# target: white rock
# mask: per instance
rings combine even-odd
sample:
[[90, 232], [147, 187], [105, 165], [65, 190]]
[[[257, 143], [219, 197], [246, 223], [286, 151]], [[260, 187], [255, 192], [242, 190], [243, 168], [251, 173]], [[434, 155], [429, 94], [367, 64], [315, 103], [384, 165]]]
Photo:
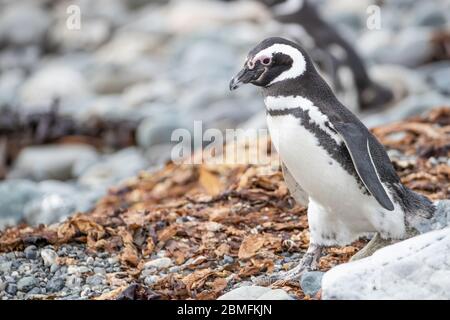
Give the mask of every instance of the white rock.
[[124, 179], [132, 177], [140, 171], [146, 168], [147, 164], [140, 151], [134, 147], [130, 147], [110, 155], [106, 155], [102, 157], [102, 160], [85, 169], [81, 174], [78, 180], [79, 184], [83, 186], [91, 187], [95, 189], [99, 187], [112, 185], [121, 181]]
[[8, 176], [10, 178], [30, 178], [34, 180], [38, 180], [55, 179], [62, 180], [71, 178], [73, 174], [72, 170], [78, 163], [97, 159], [97, 153], [93, 147], [82, 144], [66, 144], [64, 145], [31, 146], [23, 149], [14, 163], [13, 169]]
[[147, 269], [153, 268], [160, 269], [165, 269], [169, 268], [172, 264], [172, 260], [170, 258], [164, 257], [163, 258], [159, 258], [149, 261], [144, 264], [144, 268]]
[[66, 217], [75, 212], [85, 212], [91, 209], [99, 198], [105, 194], [106, 190], [102, 189], [79, 188], [76, 184], [52, 180], [46, 180], [37, 184], [36, 191], [40, 195], [27, 203], [23, 209], [23, 216], [27, 223], [33, 225], [37, 225], [41, 223], [46, 224], [50, 224], [61, 221]]
[[42, 249], [40, 253], [41, 256], [44, 262], [45, 267], [46, 266], [50, 266], [56, 263], [56, 260], [58, 256], [56, 252], [54, 250], [50, 249]]
[[35, 108], [43, 109], [48, 109], [49, 107], [55, 99], [62, 99], [69, 97], [73, 97], [89, 95], [89, 89], [85, 86], [86, 81], [80, 72], [68, 66], [56, 64], [57, 65], [49, 65], [39, 70], [30, 77], [24, 84], [20, 91], [20, 98], [22, 103], [27, 109], [32, 110]]
[[32, 43], [39, 44], [44, 38], [46, 31], [50, 24], [51, 20], [47, 12], [31, 1], [15, 1], [7, 5], [3, 4], [2, 12], [0, 14], [0, 41], [5, 40], [16, 45], [26, 45]]
[[90, 20], [82, 22], [82, 27], [78, 30], [68, 29], [66, 23], [66, 17], [50, 29], [50, 38], [51, 42], [66, 50], [93, 50], [107, 40], [110, 32], [110, 26], [107, 21], [101, 20]]
[[136, 33], [118, 32], [110, 41], [101, 47], [99, 49], [96, 53], [96, 57], [103, 63], [121, 64], [132, 63], [137, 59], [155, 50], [160, 45], [155, 37], [150, 37], [146, 34], [142, 33]]
[[17, 103], [17, 93], [20, 87], [24, 80], [24, 72], [20, 69], [12, 69], [4, 72], [0, 76], [0, 105], [6, 105], [10, 106]]
[[134, 108], [139, 106], [150, 102], [161, 101], [165, 103], [171, 103], [175, 100], [176, 94], [175, 88], [173, 84], [169, 81], [162, 79], [155, 82], [140, 83], [133, 86], [127, 88], [123, 93], [123, 102], [129, 106]]
[[241, 1], [227, 3], [218, 1], [198, 0], [185, 0], [181, 1], [174, 1], [168, 8], [167, 14], [168, 20], [168, 29], [172, 32], [184, 34], [198, 30], [210, 28], [215, 25], [222, 25], [228, 23], [234, 23], [238, 21], [266, 21], [270, 20], [270, 13], [260, 4], [255, 2]]
[[171, 142], [172, 133], [179, 128], [187, 128], [190, 123], [183, 123], [178, 114], [174, 112], [170, 114], [166, 113], [159, 114], [145, 119], [140, 123], [136, 131], [136, 138], [137, 142], [140, 147], [145, 149], [150, 147], [154, 145], [163, 144], [170, 144]]
[[380, 63], [391, 64], [397, 64], [409, 67], [414, 67], [430, 60], [433, 54], [432, 37], [433, 29], [424, 27], [417, 28], [406, 28], [397, 33], [391, 33], [386, 31], [369, 32], [364, 35], [359, 43], [358, 49], [360, 49], [363, 55]]
[[[153, 59], [141, 58], [133, 61], [121, 62], [100, 61], [89, 70], [86, 71], [86, 77], [91, 88], [94, 88], [95, 92], [101, 94], [120, 94], [128, 87], [140, 82], [145, 82], [150, 80], [153, 76], [159, 72], [159, 67]], [[127, 53], [123, 53], [123, 59], [134, 59], [134, 57], [126, 57]], [[118, 51], [118, 55], [122, 55], [122, 53]], [[109, 110], [114, 111], [113, 106]], [[119, 56], [115, 57], [119, 60]]]
[[218, 298], [217, 300], [293, 300], [293, 298], [282, 289], [277, 289], [273, 290], [273, 289], [267, 287], [255, 286], [243, 286], [228, 292]]
[[0, 183], [0, 229], [6, 226], [13, 225], [17, 223], [23, 218], [23, 214], [26, 204], [32, 201], [40, 196], [36, 183], [26, 180], [5, 180]]
[[90, 272], [90, 270], [89, 268], [85, 266], [69, 265], [67, 269], [67, 273], [70, 274], [81, 274], [85, 273]]
[[324, 275], [322, 283], [322, 299], [329, 299], [450, 299], [450, 228], [430, 232], [381, 249], [370, 257], [338, 266], [332, 269]]
[[412, 116], [417, 115], [430, 110], [435, 107], [441, 105], [448, 105], [450, 102], [450, 98], [433, 91], [429, 91], [429, 92], [421, 94], [407, 96], [407, 97], [401, 100], [396, 104], [385, 111], [378, 113], [369, 115], [362, 118], [363, 123], [369, 128], [392, 122], [399, 121]]

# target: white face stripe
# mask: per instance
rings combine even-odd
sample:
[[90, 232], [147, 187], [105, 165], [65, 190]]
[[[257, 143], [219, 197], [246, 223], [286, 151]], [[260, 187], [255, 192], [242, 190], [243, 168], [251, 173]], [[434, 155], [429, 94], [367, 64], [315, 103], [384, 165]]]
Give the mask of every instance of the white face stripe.
[[273, 12], [277, 15], [286, 15], [291, 14], [297, 12], [303, 7], [304, 1], [305, 0], [286, 0], [286, 1], [280, 4], [276, 5], [272, 7]]
[[282, 53], [287, 55], [291, 57], [293, 61], [291, 68], [285, 71], [273, 80], [271, 81], [269, 85], [281, 81], [288, 79], [295, 78], [299, 76], [305, 72], [306, 68], [306, 62], [304, 57], [302, 53], [298, 49], [286, 44], [275, 44], [267, 48], [258, 52], [252, 60], [253, 63], [265, 56], [272, 57], [276, 53]]

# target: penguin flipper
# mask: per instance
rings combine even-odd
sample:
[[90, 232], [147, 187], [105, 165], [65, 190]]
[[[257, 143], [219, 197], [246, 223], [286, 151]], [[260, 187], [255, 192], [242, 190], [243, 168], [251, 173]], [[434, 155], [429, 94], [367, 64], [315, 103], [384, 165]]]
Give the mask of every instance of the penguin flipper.
[[370, 140], [368, 136], [362, 132], [360, 128], [356, 125], [351, 123], [334, 123], [333, 125], [337, 132], [341, 135], [350, 154], [352, 161], [359, 176], [368, 190], [375, 198], [381, 206], [390, 211], [394, 210], [394, 206], [386, 192], [378, 176], [377, 170], [373, 161], [370, 149]]

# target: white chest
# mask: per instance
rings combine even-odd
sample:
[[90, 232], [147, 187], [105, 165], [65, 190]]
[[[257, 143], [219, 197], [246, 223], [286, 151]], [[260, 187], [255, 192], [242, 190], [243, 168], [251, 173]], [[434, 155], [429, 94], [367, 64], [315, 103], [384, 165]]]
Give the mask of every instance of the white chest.
[[[268, 109], [277, 111], [272, 117], [269, 113], [267, 119], [268, 127], [275, 147], [281, 159], [295, 180], [309, 196], [308, 220], [310, 225], [311, 239], [317, 243], [327, 245], [349, 243], [365, 233], [377, 231], [390, 237], [401, 237], [404, 232], [404, 215], [399, 205], [393, 212], [386, 212], [373, 197], [364, 192], [354, 175], [345, 170], [339, 161], [333, 158], [318, 138], [318, 130], [334, 139], [337, 144], [342, 144], [343, 140], [331, 127], [327, 116], [321, 112], [312, 102], [301, 97], [286, 97], [280, 98], [270, 97], [265, 100]], [[298, 108], [302, 111], [294, 115], [280, 110]]]
[[[293, 176], [311, 197], [328, 206], [333, 207], [342, 202], [347, 202], [343, 198], [344, 192], [349, 203], [358, 199], [361, 193], [360, 187], [355, 177], [348, 173], [327, 151], [321, 144], [315, 132], [301, 124], [302, 119], [296, 117], [290, 114], [286, 115], [267, 116], [268, 126], [273, 143], [281, 158]], [[339, 144], [343, 143], [342, 138], [329, 127], [328, 118], [310, 101], [301, 97], [269, 97], [266, 101], [267, 109], [272, 110], [282, 110], [296, 106], [303, 111], [307, 111], [308, 123], [328, 135]], [[355, 197], [348, 198], [349, 192]]]

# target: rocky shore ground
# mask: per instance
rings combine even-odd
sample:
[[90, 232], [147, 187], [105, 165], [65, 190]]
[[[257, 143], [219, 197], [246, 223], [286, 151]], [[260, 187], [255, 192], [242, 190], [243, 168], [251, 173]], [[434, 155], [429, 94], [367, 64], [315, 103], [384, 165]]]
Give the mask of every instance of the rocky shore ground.
[[[286, 283], [275, 285], [270, 289], [253, 286], [253, 280], [259, 275], [289, 268], [300, 259], [308, 244], [308, 227], [305, 208], [293, 203], [278, 168], [249, 165], [176, 165], [168, 163], [162, 170], [151, 173], [145, 171], [110, 190], [96, 205], [93, 210], [70, 217], [59, 223], [34, 227], [23, 225], [0, 231], [0, 299], [215, 299], [226, 293], [223, 298], [256, 297], [268, 299], [319, 299], [322, 294], [320, 287], [323, 274], [337, 265], [346, 263], [367, 241], [362, 240], [343, 248], [329, 248], [320, 261], [320, 271], [306, 274], [301, 283]], [[435, 200], [450, 198], [450, 162], [448, 157], [450, 136], [450, 108], [437, 108], [426, 115], [372, 129], [387, 148], [397, 171], [405, 185]], [[448, 267], [446, 257], [441, 264], [435, 263], [434, 268], [443, 272], [434, 273], [432, 282], [427, 282], [414, 290], [428, 290], [427, 285], [444, 287], [447, 283]], [[436, 223], [440, 229], [450, 220], [450, 204], [446, 212]], [[407, 282], [409, 269], [402, 266], [394, 271]], [[432, 245], [444, 245], [434, 250], [448, 253], [447, 242], [438, 241]], [[390, 290], [404, 291], [400, 283], [390, 283]], [[414, 240], [407, 247], [415, 253]], [[327, 291], [325, 296], [333, 299], [333, 291]], [[421, 265], [416, 265], [414, 270], [420, 272]], [[442, 294], [448, 294], [445, 287]]]
[[[203, 122], [204, 128], [257, 128], [265, 126], [263, 106], [258, 92], [250, 86], [230, 95], [228, 88], [230, 77], [235, 74], [248, 49], [267, 36], [291, 36], [287, 27], [276, 22], [265, 6], [253, 1], [228, 2], [209, 0], [103, 0], [89, 1], [22, 0], [0, 2], [0, 179], [0, 229], [23, 221], [32, 225], [61, 221], [74, 212], [90, 210], [109, 188], [144, 169], [160, 167], [169, 156], [172, 145], [170, 138], [175, 127], [192, 131], [194, 120]], [[381, 30], [371, 30], [366, 27], [367, 9], [372, 1], [330, 1], [318, 2], [320, 12], [356, 47], [375, 80], [393, 90], [396, 98], [392, 105], [371, 115], [359, 115], [370, 127], [398, 120], [434, 107], [450, 105], [449, 1], [385, 1], [381, 6]], [[80, 29], [67, 29], [69, 5], [79, 6], [82, 18]], [[355, 96], [350, 87], [347, 95]], [[357, 110], [350, 102], [347, 107]]]

